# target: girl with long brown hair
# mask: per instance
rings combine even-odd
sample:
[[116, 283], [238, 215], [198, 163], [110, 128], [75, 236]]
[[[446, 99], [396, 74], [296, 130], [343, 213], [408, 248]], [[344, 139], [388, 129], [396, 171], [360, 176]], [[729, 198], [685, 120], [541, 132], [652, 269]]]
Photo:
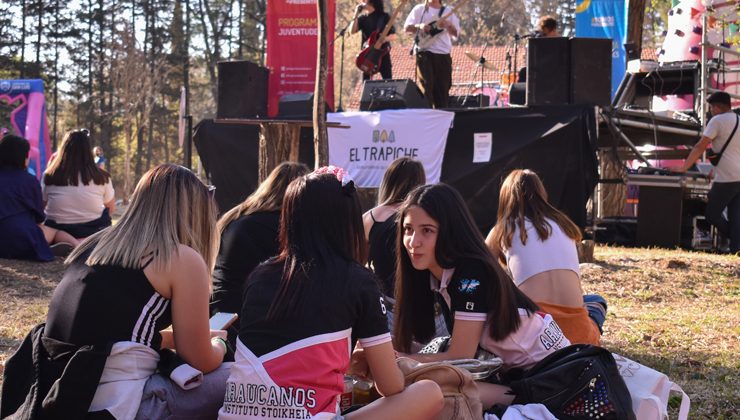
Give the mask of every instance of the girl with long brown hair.
[[[603, 323], [606, 302], [600, 296], [588, 295], [589, 310], [584, 305], [584, 298], [580, 276], [576, 242], [581, 240], [581, 230], [563, 213], [549, 203], [544, 185], [535, 172], [526, 169], [512, 171], [504, 181], [500, 190], [497, 222], [485, 241], [493, 254], [503, 263], [507, 265], [516, 286], [556, 320], [572, 343], [600, 344], [600, 326], [597, 321]], [[594, 319], [589, 318], [589, 311], [593, 311]]]
[[[243, 285], [251, 272], [258, 264], [277, 254], [279, 249], [278, 237], [280, 213], [285, 192], [291, 181], [309, 172], [308, 168], [305, 164], [294, 162], [283, 162], [277, 166], [252, 194], [241, 203], [224, 214], [216, 225], [221, 235], [221, 241], [213, 273], [214, 286], [211, 301], [211, 312], [237, 313], [241, 310]], [[239, 327], [238, 318], [230, 332], [232, 342]]]

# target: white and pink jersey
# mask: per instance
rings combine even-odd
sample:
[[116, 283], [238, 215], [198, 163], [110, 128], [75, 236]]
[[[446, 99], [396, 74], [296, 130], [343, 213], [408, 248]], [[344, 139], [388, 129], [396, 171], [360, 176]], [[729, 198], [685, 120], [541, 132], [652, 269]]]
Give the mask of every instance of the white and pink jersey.
[[285, 316], [272, 319], [267, 316], [281, 280], [282, 264], [263, 264], [253, 271], [246, 283], [234, 366], [232, 366], [223, 404], [219, 412], [219, 419], [333, 419], [338, 412], [339, 398], [344, 389], [344, 375], [349, 366], [353, 341], [357, 340], [365, 348], [392, 342], [386, 319], [386, 310], [377, 279], [367, 270], [354, 263], [337, 260], [331, 270], [315, 270], [309, 273], [299, 299], [293, 303], [291, 311]]

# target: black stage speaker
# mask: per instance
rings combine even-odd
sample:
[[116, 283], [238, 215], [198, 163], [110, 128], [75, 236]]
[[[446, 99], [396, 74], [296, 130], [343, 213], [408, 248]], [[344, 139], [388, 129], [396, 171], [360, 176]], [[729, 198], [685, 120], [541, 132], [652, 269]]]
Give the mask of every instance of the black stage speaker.
[[489, 107], [490, 101], [490, 96], [482, 94], [478, 94], [476, 95], [450, 96], [449, 99], [448, 108], [455, 109], [474, 108], [481, 107], [481, 97], [482, 99], [482, 107]]
[[217, 118], [246, 118], [265, 117], [267, 113], [267, 90], [269, 70], [249, 61], [226, 61], [217, 63], [218, 80]]
[[587, 104], [591, 105], [608, 106], [611, 102], [612, 46], [612, 40], [597, 38], [576, 38], [570, 39], [570, 104]]
[[[278, 118], [302, 120], [311, 120], [313, 116], [313, 103], [314, 93], [297, 93], [295, 94], [287, 94], [280, 97], [279, 103]], [[327, 103], [326, 108], [327, 112], [333, 112], [332, 108]]]
[[681, 238], [682, 212], [684, 189], [673, 187], [640, 186], [639, 195], [637, 226], [637, 246], [641, 247], [654, 246], [668, 248], [673, 248], [679, 246]]
[[526, 87], [526, 102], [527, 106], [538, 105], [551, 105], [568, 104], [570, 97], [570, 78], [569, 67], [570, 61], [568, 37], [553, 37], [551, 38], [531, 38], [528, 45]]
[[510, 86], [509, 93], [509, 103], [516, 105], [525, 105], [527, 98], [526, 92], [527, 86], [526, 88], [526, 83], [515, 83]]
[[429, 108], [430, 105], [421, 92], [416, 84], [411, 79], [399, 79], [395, 80], [368, 80], [364, 82], [360, 105], [360, 110], [365, 111], [371, 111], [387, 109], [422, 108]]

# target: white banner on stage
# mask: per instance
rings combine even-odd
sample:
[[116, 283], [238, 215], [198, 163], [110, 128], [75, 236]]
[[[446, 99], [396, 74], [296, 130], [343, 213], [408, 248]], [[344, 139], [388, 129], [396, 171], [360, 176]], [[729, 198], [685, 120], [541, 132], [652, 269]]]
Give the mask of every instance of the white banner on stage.
[[383, 174], [392, 161], [400, 157], [410, 157], [421, 162], [425, 169], [428, 183], [437, 183], [440, 179], [447, 136], [454, 117], [454, 112], [427, 109], [406, 109], [371, 112], [348, 112], [327, 114], [327, 121], [349, 126], [351, 128], [328, 128], [329, 163], [346, 169], [359, 187], [379, 187]]

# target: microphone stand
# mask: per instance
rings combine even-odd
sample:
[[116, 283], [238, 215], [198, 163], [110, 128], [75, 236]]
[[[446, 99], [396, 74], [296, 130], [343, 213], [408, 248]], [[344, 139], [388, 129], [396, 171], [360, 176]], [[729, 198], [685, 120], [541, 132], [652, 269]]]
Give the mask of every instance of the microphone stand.
[[339, 102], [337, 107], [336, 112], [343, 112], [343, 106], [342, 102], [343, 92], [343, 83], [344, 63], [345, 41], [345, 35], [350, 25], [354, 19], [347, 22], [343, 28], [339, 33], [332, 43], [341, 37], [340, 56], [340, 71], [339, 94]]
[[481, 81], [479, 99], [479, 107], [482, 108], [483, 106], [484, 84], [484, 80], [485, 66], [486, 60], [484, 55], [488, 47], [488, 42], [486, 41], [480, 55], [479, 64], [481, 72], [480, 77], [481, 77]]
[[513, 67], [514, 67], [513, 71], [515, 72], [514, 80], [514, 84], [518, 82], [518, 68], [517, 64], [518, 54], [518, 41], [523, 38], [520, 35], [516, 34], [514, 36], [514, 56], [513, 60], [514, 62]]

